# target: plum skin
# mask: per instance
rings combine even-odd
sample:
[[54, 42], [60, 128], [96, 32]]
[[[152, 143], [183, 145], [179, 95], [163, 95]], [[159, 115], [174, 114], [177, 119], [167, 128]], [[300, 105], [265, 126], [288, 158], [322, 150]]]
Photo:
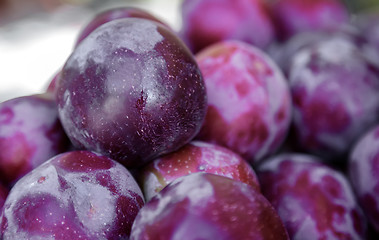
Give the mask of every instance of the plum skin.
[[11, 190], [5, 202], [1, 217], [1, 239], [32, 239], [37, 238], [72, 239], [123, 239], [129, 237], [131, 226], [138, 211], [144, 204], [142, 193], [134, 179], [127, 169], [120, 164], [106, 157], [87, 151], [74, 151], [58, 155], [49, 160], [19, 180]]
[[222, 176], [209, 173], [199, 172], [180, 177], [169, 184], [146, 204], [138, 214], [132, 227], [131, 240], [144, 239], [185, 239], [189, 240], [202, 239], [220, 239], [224, 240], [235, 239], [289, 239], [282, 222], [271, 205], [263, 195], [247, 184]]
[[[334, 37], [322, 40], [317, 43], [304, 48], [294, 55], [292, 65], [289, 72], [289, 80], [293, 101], [294, 117], [293, 121], [295, 136], [301, 150], [320, 156], [323, 160], [335, 163], [345, 163], [347, 154], [353, 143], [366, 131], [375, 125], [379, 118], [379, 78], [378, 69], [369, 62], [360, 49], [351, 39], [343, 37]], [[335, 53], [330, 50], [336, 49]]]
[[348, 174], [357, 197], [368, 219], [375, 230], [379, 233], [379, 195], [377, 191], [379, 187], [379, 168], [378, 170], [379, 162], [379, 126], [377, 125], [372, 129], [371, 129], [360, 138], [354, 146], [350, 155], [348, 165]]
[[169, 183], [182, 176], [197, 172], [206, 172], [231, 178], [232, 179], [241, 181], [249, 185], [259, 192], [260, 192], [260, 188], [258, 180], [254, 170], [242, 157], [228, 149], [217, 145], [198, 141], [192, 141], [176, 151], [155, 159], [151, 162], [139, 170], [140, 185], [144, 193], [147, 202]]
[[214, 44], [203, 50], [196, 55], [206, 86], [208, 101], [208, 108], [204, 123], [196, 139], [207, 142], [215, 143], [228, 148], [244, 157], [250, 164], [255, 164], [276, 151], [285, 139], [290, 124], [292, 107], [291, 96], [287, 82], [278, 66], [263, 52], [251, 45], [238, 41], [225, 41]]
[[85, 26], [80, 32], [77, 38], [76, 46], [85, 38], [92, 32], [97, 28], [103, 24], [117, 19], [133, 17], [136, 18], [142, 18], [150, 20], [155, 21], [168, 27], [170, 27], [159, 19], [148, 12], [142, 9], [134, 7], [118, 7], [105, 10], [99, 13], [88, 23]]
[[183, 26], [179, 34], [193, 52], [197, 53], [206, 47], [220, 41], [231, 40], [237, 40], [252, 44], [260, 48], [266, 48], [274, 39], [275, 31], [270, 18], [267, 13], [264, 7], [263, 1], [259, 0], [184, 0], [181, 6], [182, 18]]
[[102, 25], [89, 35], [73, 52], [63, 67], [57, 91], [57, 99], [59, 115], [63, 126], [71, 140], [76, 147], [92, 150], [106, 155], [130, 168], [137, 167], [163, 154], [176, 150], [188, 142], [198, 133], [205, 116], [207, 99], [204, 82], [196, 61], [184, 43], [168, 29], [158, 23], [144, 19], [132, 18], [126, 18], [109, 22]]
[[349, 182], [343, 174], [331, 168], [323, 163], [321, 159], [308, 154], [290, 153], [276, 155], [262, 163], [256, 170], [261, 186], [262, 192], [277, 210], [287, 229], [291, 239], [297, 240], [320, 239], [365, 239], [367, 232], [367, 221], [355, 197]]
[[45, 161], [54, 156], [67, 150], [70, 145], [69, 140], [66, 135], [59, 120], [54, 98], [49, 94], [38, 94], [36, 95], [24, 96], [8, 100], [0, 104], [0, 178], [6, 185], [11, 186], [21, 177]]

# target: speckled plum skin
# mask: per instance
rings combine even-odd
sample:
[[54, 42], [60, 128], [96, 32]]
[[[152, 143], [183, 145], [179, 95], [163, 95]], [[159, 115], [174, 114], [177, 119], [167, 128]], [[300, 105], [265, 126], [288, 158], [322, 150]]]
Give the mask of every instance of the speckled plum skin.
[[251, 163], [254, 164], [263, 158], [275, 152], [286, 136], [291, 118], [291, 98], [287, 82], [278, 66], [264, 53], [255, 47], [239, 41], [225, 41], [213, 45], [205, 49], [196, 55], [206, 85], [208, 100], [208, 106], [206, 118], [202, 128], [197, 138], [207, 142], [212, 142], [228, 148], [242, 156]]
[[346, 177], [341, 173], [333, 169], [322, 163], [320, 159], [310, 155], [294, 153], [278, 155], [269, 159], [258, 166], [257, 172], [261, 187], [263, 193], [272, 204], [277, 211], [288, 231], [290, 238], [294, 240], [329, 239], [365, 239], [366, 229], [366, 220], [356, 200], [352, 189]]
[[69, 141], [58, 118], [58, 112], [54, 98], [48, 94], [40, 94], [38, 95], [24, 96], [8, 100], [4, 102], [0, 103], [0, 178], [3, 183], [9, 186], [25, 174], [57, 154], [66, 151], [69, 146]]
[[195, 240], [200, 239], [204, 240], [261, 239], [269, 240], [272, 239], [278, 240], [285, 239], [289, 239], [282, 222], [271, 205], [264, 196], [250, 186], [241, 182], [223, 176], [206, 173], [192, 173], [192, 174], [176, 179], [165, 188], [142, 208], [138, 214], [132, 227], [131, 240], [148, 239], [164, 240], [177, 239]]
[[341, 25], [347, 24], [349, 21], [349, 11], [341, 0], [286, 0], [284, 1], [272, 1], [268, 8], [271, 16], [272, 16], [274, 24], [276, 28], [278, 38], [284, 40], [289, 38], [300, 32], [320, 30], [332, 30], [336, 29]]
[[273, 40], [275, 35], [275, 31], [270, 18], [267, 13], [261, 0], [184, 0], [181, 6], [182, 22], [182, 28], [179, 34], [194, 53], [196, 53], [208, 46], [217, 42], [225, 40], [239, 40], [263, 48], [267, 47]]
[[379, 186], [379, 126], [377, 126], [369, 131], [361, 138], [354, 147], [350, 155], [348, 167], [348, 171], [351, 182], [358, 199], [365, 213], [374, 229], [379, 233], [379, 196], [378, 192]]
[[182, 176], [197, 172], [206, 172], [231, 178], [248, 184], [258, 191], [260, 191], [259, 183], [254, 170], [242, 157], [228, 149], [217, 145], [198, 141], [192, 141], [177, 151], [156, 159], [140, 170], [141, 186], [147, 201], [149, 200], [168, 184], [174, 180]]
[[155, 22], [139, 18], [127, 18], [113, 21], [103, 24], [82, 41], [66, 62], [62, 70], [57, 91], [57, 98], [59, 114], [62, 124], [71, 140], [76, 147], [83, 148], [104, 154], [130, 168], [139, 166], [161, 155], [178, 149], [190, 141], [199, 131], [205, 117], [207, 102], [205, 86], [202, 76], [194, 57], [182, 41], [173, 33], [162, 25]]
[[150, 13], [142, 9], [134, 7], [117, 7], [102, 11], [95, 16], [86, 24], [79, 34], [75, 45], [77, 45], [92, 32], [97, 28], [103, 24], [109, 22], [113, 20], [125, 18], [141, 18], [150, 20], [155, 21], [168, 27], [168, 25]]
[[296, 137], [301, 149], [322, 157], [325, 161], [345, 163], [345, 156], [354, 142], [367, 130], [375, 125], [379, 120], [379, 72], [377, 68], [365, 59], [361, 51], [353, 42], [346, 38], [330, 38], [303, 49], [295, 54], [289, 74], [289, 79], [294, 105], [294, 125]]
[[87, 151], [74, 151], [58, 155], [41, 165], [18, 181], [10, 192], [4, 206], [1, 225], [1, 239], [58, 239], [84, 239], [88, 240], [117, 239], [128, 239], [132, 224], [139, 210], [144, 204], [142, 193], [136, 182], [127, 169], [120, 164], [106, 157]]

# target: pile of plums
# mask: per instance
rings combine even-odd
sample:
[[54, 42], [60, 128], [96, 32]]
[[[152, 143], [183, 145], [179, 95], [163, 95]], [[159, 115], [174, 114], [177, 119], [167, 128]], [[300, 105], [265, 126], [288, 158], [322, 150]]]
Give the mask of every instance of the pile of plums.
[[181, 7], [182, 27], [177, 33], [166, 23], [145, 10], [126, 6], [101, 11], [79, 33], [72, 52], [44, 93], [11, 99], [0, 104], [0, 239], [134, 239], [228, 240], [232, 239], [297, 240], [326, 239], [379, 239], [379, 12], [353, 14], [341, 0], [183, 0]]

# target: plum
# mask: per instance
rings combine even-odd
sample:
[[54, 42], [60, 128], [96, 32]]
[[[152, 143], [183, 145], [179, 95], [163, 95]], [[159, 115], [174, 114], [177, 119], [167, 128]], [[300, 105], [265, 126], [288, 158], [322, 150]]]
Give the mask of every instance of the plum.
[[159, 156], [176, 150], [193, 139], [200, 129], [205, 117], [207, 102], [205, 86], [202, 76], [194, 57], [182, 41], [171, 31], [162, 25], [149, 20], [138, 18], [127, 18], [111, 21], [100, 26], [82, 41], [67, 60], [61, 72], [57, 88], [57, 99], [59, 116], [68, 136], [76, 147], [94, 151], [104, 154], [130, 168], [138, 167]]
[[0, 184], [0, 211], [1, 211], [4, 205], [4, 204], [9, 192], [8, 187], [7, 189], [4, 185]]
[[286, 80], [277, 65], [264, 53], [254, 46], [236, 40], [228, 40], [208, 47], [196, 55], [197, 60], [205, 81], [208, 100], [208, 107], [205, 121], [197, 138], [204, 141], [215, 143], [228, 148], [237, 153], [253, 164], [276, 151], [286, 136], [290, 124], [292, 107], [290, 91]]
[[11, 190], [5, 203], [1, 217], [1, 239], [16, 239], [20, 240], [27, 239], [76, 239], [97, 240], [106, 239], [128, 239], [132, 224], [139, 210], [144, 204], [142, 193], [133, 177], [127, 169], [120, 164], [104, 156], [88, 151], [72, 151], [55, 156], [32, 171], [19, 180]]
[[361, 205], [371, 224], [378, 233], [379, 231], [379, 195], [378, 191], [379, 187], [379, 126], [377, 125], [372, 129], [371, 129], [360, 138], [354, 146], [349, 158], [348, 171], [350, 180], [354, 190]]
[[58, 71], [50, 80], [48, 85], [46, 89], [46, 92], [53, 95], [54, 96], [55, 96], [57, 89], [57, 84], [58, 86], [57, 82], [59, 81], [60, 71]]
[[132, 227], [130, 240], [147, 239], [167, 240], [174, 239], [182, 239], [191, 240], [200, 239], [204, 240], [253, 239], [263, 239], [267, 240], [272, 239], [278, 240], [283, 239], [289, 239], [282, 222], [271, 205], [263, 195], [247, 184], [222, 176], [203, 172], [199, 173], [193, 173], [177, 179], [172, 182], [168, 185], [143, 207], [139, 212]]
[[255, 173], [251, 166], [241, 157], [237, 154], [226, 148], [213, 144], [197, 141], [192, 141], [177, 151], [163, 156], [152, 161], [140, 170], [141, 185], [146, 199], [148, 201], [169, 183], [182, 176], [197, 172], [206, 172], [224, 176], [243, 182], [250, 185], [258, 191], [260, 191], [258, 181]]
[[272, 204], [283, 221], [291, 239], [296, 240], [325, 239], [365, 239], [367, 223], [362, 211], [356, 200], [352, 189], [346, 177], [341, 173], [322, 163], [320, 159], [311, 155], [295, 153], [288, 153], [275, 156], [267, 160], [257, 167], [257, 173], [261, 186], [262, 192]]
[[353, 143], [367, 130], [375, 125], [379, 120], [379, 70], [372, 63], [367, 60], [355, 43], [347, 38], [338, 37], [323, 40], [296, 53], [293, 59], [293, 63], [289, 72], [289, 79], [294, 107], [294, 125], [297, 142], [302, 150], [320, 156], [326, 161], [333, 163], [346, 163], [346, 156]]
[[271, 1], [268, 8], [274, 23], [279, 39], [285, 40], [298, 33], [306, 31], [323, 30], [334, 30], [340, 27], [340, 26], [348, 23], [350, 18], [348, 9], [341, 0], [284, 0], [280, 1]]
[[266, 11], [262, 0], [184, 0], [181, 7], [182, 19], [182, 28], [179, 34], [195, 54], [207, 46], [223, 40], [239, 40], [263, 48], [267, 47], [273, 40], [275, 36], [275, 31], [270, 18]]
[[127, 6], [129, 7], [118, 7], [105, 10], [101, 11], [90, 20], [80, 32], [77, 38], [75, 45], [76, 46], [85, 38], [92, 32], [97, 28], [103, 24], [113, 20], [125, 18], [141, 18], [146, 19], [157, 22], [164, 25], [169, 28], [169, 26], [165, 23], [147, 11], [143, 9]]
[[0, 103], [0, 178], [3, 183], [9, 186], [13, 185], [15, 181], [45, 161], [54, 156], [67, 150], [70, 146], [69, 141], [63, 129], [58, 117], [58, 112], [54, 98], [49, 94], [36, 94], [38, 95], [23, 96], [8, 100], [4, 102]]

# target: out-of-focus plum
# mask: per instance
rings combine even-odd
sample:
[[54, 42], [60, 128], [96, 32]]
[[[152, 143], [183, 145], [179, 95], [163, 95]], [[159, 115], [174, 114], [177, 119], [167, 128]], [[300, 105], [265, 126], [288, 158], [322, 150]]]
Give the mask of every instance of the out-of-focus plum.
[[322, 157], [326, 161], [345, 163], [345, 157], [354, 142], [367, 130], [375, 125], [379, 120], [379, 71], [364, 55], [359, 47], [351, 40], [339, 37], [326, 39], [303, 49], [295, 54], [289, 74], [289, 78], [294, 107], [294, 125], [297, 142], [302, 149]]
[[205, 116], [207, 103], [205, 85], [200, 71], [194, 57], [182, 41], [171, 31], [162, 25], [152, 21], [140, 18], [126, 18], [111, 21], [100, 26], [80, 43], [68, 59], [61, 72], [57, 90], [57, 99], [59, 115], [63, 126], [71, 140], [76, 147], [92, 150], [106, 155], [128, 167], [137, 167], [164, 154], [174, 151], [185, 145], [199, 132]]
[[193, 141], [183, 147], [177, 151], [163, 156], [157, 159], [156, 159], [140, 170], [141, 184], [146, 200], [149, 200], [168, 184], [174, 180], [182, 176], [197, 172], [207, 172], [232, 178], [248, 184], [258, 191], [260, 191], [259, 183], [255, 173], [251, 166], [242, 158], [237, 154], [226, 148], [216, 145], [198, 141]]
[[180, 34], [183, 39], [195, 54], [202, 49], [214, 43], [224, 40], [239, 40], [263, 48], [267, 47], [273, 40], [275, 35], [275, 31], [270, 18], [267, 13], [262, 0], [184, 0], [181, 7], [182, 19], [182, 27]]
[[278, 39], [287, 39], [296, 34], [304, 31], [327, 30], [334, 30], [339, 28], [340, 26], [348, 23], [350, 19], [350, 15], [348, 9], [341, 0], [280, 0], [278, 1], [271, 1], [268, 8], [278, 34]]
[[58, 118], [58, 112], [54, 98], [49, 94], [40, 94], [38, 95], [24, 96], [8, 100], [4, 102], [0, 103], [0, 178], [7, 186], [11, 185], [18, 179], [50, 158], [67, 150], [70, 145], [67, 137]]
[[108, 9], [100, 12], [91, 19], [80, 32], [75, 45], [77, 45], [92, 32], [97, 28], [103, 24], [113, 20], [125, 18], [141, 18], [150, 20], [164, 25], [169, 28], [171, 28], [168, 25], [147, 11], [143, 9], [134, 7], [117, 7], [115, 8]]
[[253, 164], [276, 151], [286, 136], [291, 118], [291, 98], [287, 82], [278, 66], [264, 53], [254, 46], [238, 41], [226, 41], [212, 45], [200, 52], [196, 56], [205, 81], [208, 99], [208, 108], [206, 118], [202, 128], [197, 138], [204, 141], [211, 142], [224, 146], [243, 156], [246, 160]]
[[120, 164], [106, 157], [88, 151], [74, 151], [58, 155], [43, 164], [19, 180], [11, 190], [5, 203], [1, 217], [1, 239], [21, 240], [32, 239], [84, 239], [89, 240], [128, 239], [132, 224], [139, 210], [144, 204], [142, 193], [134, 179], [127, 169]]
[[247, 184], [223, 176], [207, 173], [192, 173], [192, 174], [176, 179], [168, 185], [143, 207], [138, 214], [132, 227], [131, 240], [147, 239], [166, 240], [176, 239], [197, 240], [199, 239], [206, 240], [258, 239], [273, 240], [289, 239], [282, 222], [272, 206], [263, 195]]
[[351, 182], [358, 199], [371, 224], [379, 234], [379, 126], [374, 127], [376, 128], [370, 130], [363, 136], [357, 142], [352, 151], [349, 160], [348, 171]]
[[257, 172], [262, 189], [262, 192], [272, 204], [283, 221], [288, 231], [290, 238], [294, 240], [341, 239], [365, 239], [367, 226], [366, 220], [361, 209], [356, 200], [352, 189], [346, 177], [341, 173], [321, 163], [321, 160], [310, 155], [292, 153], [286, 154], [278, 155], [264, 162], [257, 167]]

